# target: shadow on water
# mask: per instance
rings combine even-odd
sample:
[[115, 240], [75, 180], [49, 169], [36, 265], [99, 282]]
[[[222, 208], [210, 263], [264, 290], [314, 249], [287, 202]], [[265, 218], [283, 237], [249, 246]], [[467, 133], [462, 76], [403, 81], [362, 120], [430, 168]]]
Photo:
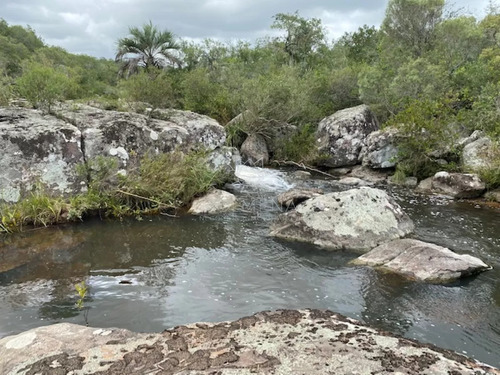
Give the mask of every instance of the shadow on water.
[[[77, 298], [74, 285], [84, 279], [89, 286], [89, 297], [85, 301], [90, 325], [104, 327], [118, 326], [137, 331], [159, 331], [172, 326], [194, 322], [231, 320], [263, 310], [283, 308], [325, 308], [359, 319], [379, 328], [463, 353], [499, 367], [500, 349], [500, 212], [439, 198], [417, 197], [397, 188], [390, 191], [416, 223], [416, 238], [476, 256], [495, 267], [492, 271], [448, 285], [436, 285], [413, 282], [398, 276], [348, 264], [357, 254], [346, 251], [329, 252], [308, 244], [279, 241], [268, 236], [269, 225], [281, 211], [275, 202], [276, 192], [236, 184], [231, 187], [240, 200], [239, 208], [234, 212], [212, 217], [145, 217], [143, 221], [130, 220], [102, 222], [94, 220], [77, 225], [45, 229], [8, 237], [0, 246], [0, 337], [42, 325], [63, 321], [84, 324], [83, 313], [74, 307]], [[340, 189], [326, 180], [312, 182], [327, 192]]]

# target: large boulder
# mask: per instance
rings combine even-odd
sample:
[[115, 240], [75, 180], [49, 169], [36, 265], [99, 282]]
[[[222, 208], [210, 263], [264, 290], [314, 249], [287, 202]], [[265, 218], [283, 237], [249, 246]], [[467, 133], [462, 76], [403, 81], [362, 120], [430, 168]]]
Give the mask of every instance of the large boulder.
[[36, 187], [41, 187], [48, 195], [63, 196], [77, 193], [86, 187], [83, 176], [76, 173], [76, 165], [83, 163], [84, 159], [81, 147], [81, 133], [79, 129], [71, 124], [35, 110], [1, 108], [0, 113], [0, 147], [2, 154], [0, 161], [0, 201], [4, 201], [14, 203], [25, 197]]
[[483, 168], [488, 168], [490, 164], [491, 159], [491, 155], [493, 151], [494, 143], [490, 138], [486, 137], [481, 137], [465, 145], [462, 154], [462, 163], [463, 167], [467, 170], [472, 171]]
[[411, 233], [414, 228], [413, 223], [396, 202], [382, 190], [366, 187], [346, 191], [330, 193], [310, 199], [301, 204], [294, 210], [281, 214], [271, 226], [271, 235], [280, 238], [312, 243], [327, 249], [348, 249], [357, 251], [366, 252], [384, 242], [403, 237]]
[[194, 200], [188, 212], [194, 215], [213, 214], [217, 214], [229, 211], [235, 208], [237, 204], [236, 197], [232, 194], [228, 192], [218, 189], [214, 189], [207, 194]]
[[476, 274], [492, 268], [479, 259], [470, 255], [464, 254], [460, 255], [446, 248], [433, 244], [428, 243], [413, 239], [398, 239], [379, 246], [351, 262], [354, 264], [364, 265], [381, 268], [382, 270], [394, 272], [419, 281], [438, 283], [444, 283], [453, 281], [460, 278]]
[[356, 107], [344, 109], [322, 120], [319, 124], [317, 131], [318, 149], [320, 156], [318, 163], [319, 165], [332, 168], [353, 165], [357, 164], [361, 161], [360, 156], [361, 149], [366, 145], [366, 137], [371, 133], [379, 129], [379, 125], [377, 119], [367, 105], [361, 105]]
[[480, 374], [487, 375], [500, 374], [498, 370], [475, 361], [457, 353], [407, 339], [365, 326], [360, 322], [329, 311], [313, 310], [280, 310], [272, 312], [261, 312], [231, 322], [215, 323], [198, 323], [172, 328], [160, 333], [135, 333], [122, 329], [111, 328], [100, 329], [65, 323], [36, 328], [14, 336], [6, 337], [0, 340], [0, 373], [5, 374], [157, 374], [240, 375], [256, 373], [263, 374], [307, 374], [311, 375], [336, 374]]
[[396, 143], [397, 141], [398, 129], [389, 127], [384, 129], [375, 131], [369, 134], [366, 139], [365, 144], [360, 154], [360, 158], [362, 161], [363, 166], [365, 166], [376, 169], [392, 168], [396, 166], [396, 164], [398, 153], [398, 149]]
[[263, 166], [268, 164], [269, 160], [269, 153], [265, 138], [259, 134], [250, 134], [247, 138], [242, 145], [240, 150], [243, 162], [248, 165], [253, 166]]
[[450, 173], [442, 171], [435, 174], [432, 179], [432, 191], [442, 194], [448, 195], [456, 199], [467, 199], [479, 197], [483, 194], [486, 189], [485, 183], [475, 174]]
[[125, 167], [132, 156], [142, 156], [148, 153], [165, 153], [180, 150], [185, 152], [199, 149], [214, 150], [224, 145], [226, 136], [224, 128], [217, 121], [206, 116], [187, 111], [173, 110], [155, 110], [155, 114], [161, 118], [150, 118], [144, 115], [127, 112], [107, 111], [84, 105], [73, 108], [64, 108], [58, 111], [58, 116], [78, 127], [82, 132], [82, 137], [84, 141], [84, 151], [87, 159], [91, 160], [97, 156], [115, 156], [121, 162], [121, 166]]

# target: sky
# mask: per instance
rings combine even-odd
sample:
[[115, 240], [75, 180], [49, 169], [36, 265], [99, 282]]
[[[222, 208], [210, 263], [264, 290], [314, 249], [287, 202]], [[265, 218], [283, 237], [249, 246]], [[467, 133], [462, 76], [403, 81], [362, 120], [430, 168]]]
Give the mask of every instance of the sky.
[[[11, 25], [31, 26], [47, 45], [60, 46], [72, 53], [86, 54], [97, 57], [114, 58], [117, 40], [128, 35], [128, 28], [132, 26], [140, 26], [150, 21], [162, 30], [168, 29], [180, 38], [197, 41], [209, 38], [225, 41], [245, 40], [251, 42], [277, 31], [270, 30], [274, 14], [299, 12], [300, 16], [308, 18], [320, 18], [330, 40], [338, 38], [346, 32], [351, 32], [365, 24], [378, 27], [383, 19], [388, 0], [137, 0], [0, 0], [0, 16]], [[481, 19], [488, 4], [488, 0], [452, 0], [451, 6], [456, 9], [460, 9]]]

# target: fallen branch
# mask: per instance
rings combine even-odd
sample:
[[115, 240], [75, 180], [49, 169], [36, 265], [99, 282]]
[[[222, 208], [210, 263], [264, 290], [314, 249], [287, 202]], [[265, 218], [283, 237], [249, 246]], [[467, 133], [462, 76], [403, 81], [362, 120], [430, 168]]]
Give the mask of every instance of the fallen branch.
[[273, 163], [280, 165], [284, 164], [285, 165], [292, 165], [308, 171], [309, 171], [315, 172], [332, 178], [336, 177], [328, 173], [312, 167], [308, 166], [303, 163], [299, 163], [291, 161], [278, 160], [274, 160]]

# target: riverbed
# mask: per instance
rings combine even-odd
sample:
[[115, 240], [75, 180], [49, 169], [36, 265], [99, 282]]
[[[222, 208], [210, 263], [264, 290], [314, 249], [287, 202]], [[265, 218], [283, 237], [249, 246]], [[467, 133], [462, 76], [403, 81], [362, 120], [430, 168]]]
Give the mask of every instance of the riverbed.
[[[368, 268], [348, 265], [349, 261], [360, 255], [346, 251], [329, 252], [307, 244], [279, 241], [268, 236], [270, 223], [282, 211], [275, 202], [276, 195], [299, 181], [293, 181], [287, 172], [254, 169], [256, 180], [227, 186], [238, 198], [240, 207], [234, 212], [211, 217], [195, 217], [184, 215], [175, 218], [162, 216], [133, 218], [121, 221], [93, 219], [83, 223], [41, 229], [2, 238], [0, 249], [0, 337], [18, 333], [34, 327], [60, 322], [68, 322], [101, 327], [120, 327], [142, 332], [158, 331], [181, 324], [203, 321], [212, 322], [236, 319], [262, 310], [316, 308], [326, 308], [400, 335], [453, 350], [500, 368], [500, 210], [476, 206], [468, 202], [456, 202], [443, 197], [416, 195], [409, 190], [386, 187], [415, 222], [416, 230], [414, 237], [478, 257], [495, 268], [491, 271], [447, 285], [435, 285], [415, 282]], [[307, 186], [320, 187], [326, 192], [348, 189], [335, 182], [318, 179], [306, 182]], [[90, 289], [81, 311], [76, 306], [77, 294], [73, 285], [84, 280]]]

